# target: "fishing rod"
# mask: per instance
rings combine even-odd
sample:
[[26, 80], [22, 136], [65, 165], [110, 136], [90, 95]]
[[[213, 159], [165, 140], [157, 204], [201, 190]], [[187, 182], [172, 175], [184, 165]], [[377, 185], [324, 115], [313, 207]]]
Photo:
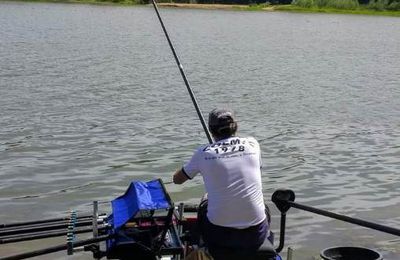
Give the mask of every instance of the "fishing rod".
[[[46, 238], [63, 236], [67, 235], [71, 232], [67, 230], [60, 230], [62, 231], [54, 230], [56, 231], [39, 232], [26, 234], [15, 236], [0, 238], [0, 244], [5, 244], [18, 242], [34, 240], [42, 239]], [[89, 228], [78, 228], [72, 233], [77, 234], [93, 232], [93, 228], [91, 227]], [[108, 226], [106, 226], [102, 225], [97, 228], [97, 231], [100, 231], [107, 230]]]
[[[67, 227], [71, 224], [68, 222], [69, 223], [65, 222], [61, 223], [58, 223], [50, 225], [28, 226], [30, 227], [24, 228], [14, 229], [4, 230], [0, 231], [0, 238], [13, 235], [31, 233], [45, 231], [64, 229], [69, 228]], [[89, 226], [93, 224], [93, 220], [87, 220], [83, 221], [78, 221], [73, 224], [77, 227]], [[97, 219], [97, 223], [103, 223], [102, 219], [98, 220]]]
[[162, 19], [159, 12], [157, 4], [155, 0], [152, 0], [152, 3], [157, 15], [164, 33], [167, 39], [169, 45], [174, 56], [176, 62], [179, 68], [180, 72], [185, 84], [195, 108], [202, 125], [205, 132], [208, 140], [210, 144], [213, 143], [213, 140], [209, 130], [202, 115], [202, 113], [200, 109], [196, 100], [196, 98], [191, 88], [187, 78], [183, 69], [183, 67], [178, 57], [174, 47], [166, 29]]
[[[69, 221], [71, 217], [69, 215], [68, 217], [54, 218], [50, 219], [34, 220], [35, 221], [22, 222], [8, 223], [0, 224], [0, 230], [1, 230], [12, 227], [29, 226], [34, 225], [45, 224], [49, 224], [55, 222], [64, 222]], [[92, 217], [92, 215], [85, 215], [81, 216], [78, 216], [77, 219], [91, 219]], [[105, 215], [107, 214], [103, 213], [98, 216], [107, 216]]]
[[[32, 251], [15, 255], [3, 257], [0, 257], [0, 260], [17, 260], [29, 258], [56, 252], [67, 250], [70, 247], [67, 242], [66, 244], [62, 244], [42, 249]], [[116, 235], [110, 234], [112, 235], [105, 235], [88, 239], [76, 241], [73, 242], [73, 247], [79, 247], [111, 239]]]

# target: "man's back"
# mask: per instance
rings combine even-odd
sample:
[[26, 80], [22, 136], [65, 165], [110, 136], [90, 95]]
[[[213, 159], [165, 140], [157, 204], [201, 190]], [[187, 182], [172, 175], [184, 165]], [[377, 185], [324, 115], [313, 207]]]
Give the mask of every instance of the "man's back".
[[[235, 136], [238, 126], [234, 113], [230, 109], [218, 108], [212, 110], [209, 114], [208, 126], [213, 137], [216, 142], [210, 145], [204, 146], [197, 150], [188, 162], [174, 173], [172, 181], [176, 184], [182, 184], [198, 174], [202, 174], [208, 196], [208, 202], [201, 203], [199, 211], [199, 224], [201, 228], [201, 235], [211, 254], [215, 257], [219, 248], [229, 248], [254, 253], [263, 243], [268, 234], [269, 224], [265, 212], [265, 207], [263, 199], [260, 167], [261, 165], [259, 143], [253, 138], [240, 138]], [[208, 210], [206, 216], [202, 214]]]
[[260, 167], [260, 151], [258, 142], [253, 138], [247, 138], [232, 137], [218, 141], [213, 144], [202, 147], [197, 151], [189, 162], [184, 167], [185, 172], [192, 178], [199, 172], [202, 174], [208, 196], [208, 210], [207, 217], [213, 224], [227, 227], [244, 228], [251, 226], [257, 225], [265, 219], [265, 211], [262, 191]]

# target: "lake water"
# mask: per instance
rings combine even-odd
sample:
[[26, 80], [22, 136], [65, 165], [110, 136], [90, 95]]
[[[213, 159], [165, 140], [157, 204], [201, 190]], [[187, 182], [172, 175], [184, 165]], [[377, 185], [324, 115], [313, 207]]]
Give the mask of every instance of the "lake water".
[[[171, 185], [171, 175], [191, 154], [197, 146], [207, 141], [167, 43], [152, 7], [126, 7], [0, 2], [0, 223], [46, 218], [65, 215], [71, 209], [90, 213], [92, 200], [101, 200], [101, 211], [108, 212], [108, 201], [122, 194], [132, 180], [162, 178], [175, 201], [197, 202], [204, 192], [201, 177], [182, 186]], [[278, 231], [279, 214], [270, 200], [272, 192], [281, 187], [295, 190], [297, 202], [395, 227], [400, 227], [400, 19], [385, 17], [265, 12], [161, 9], [161, 13], [204, 114], [216, 106], [230, 106], [237, 112], [240, 134], [253, 136], [260, 141], [264, 161], [263, 180], [265, 199], [273, 210], [273, 230]], [[322, 248], [340, 245], [364, 246], [378, 250], [389, 260], [400, 259], [400, 238], [292, 209], [288, 212], [286, 245], [295, 249], [295, 259], [314, 259]], [[30, 245], [0, 246], [0, 256], [27, 248], [44, 247], [39, 241]], [[78, 255], [83, 259], [90, 259], [90, 255]]]

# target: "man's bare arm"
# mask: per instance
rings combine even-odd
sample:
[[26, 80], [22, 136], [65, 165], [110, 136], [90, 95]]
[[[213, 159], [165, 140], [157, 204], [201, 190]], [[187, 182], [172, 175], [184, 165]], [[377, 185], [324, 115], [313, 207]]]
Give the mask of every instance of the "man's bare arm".
[[181, 170], [183, 169], [178, 169], [180, 170], [177, 170], [173, 176], [173, 183], [176, 184], [181, 184], [185, 182], [189, 179], [186, 174]]

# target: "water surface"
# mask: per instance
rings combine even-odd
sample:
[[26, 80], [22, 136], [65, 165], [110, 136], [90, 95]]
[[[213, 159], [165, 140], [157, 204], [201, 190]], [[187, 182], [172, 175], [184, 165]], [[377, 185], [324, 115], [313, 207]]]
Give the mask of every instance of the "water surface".
[[[197, 146], [207, 141], [154, 12], [150, 7], [124, 7], [0, 2], [0, 195], [0, 223], [65, 215], [71, 209], [89, 213], [93, 199], [102, 201], [102, 211], [108, 211], [108, 201], [123, 193], [131, 180], [146, 180], [162, 178], [175, 201], [197, 202], [203, 191], [200, 177], [182, 186], [171, 185], [171, 173], [186, 161]], [[161, 12], [202, 110], [206, 113], [214, 107], [227, 105], [235, 109], [240, 122], [240, 135], [252, 135], [260, 141], [264, 160], [263, 181], [265, 198], [274, 212], [274, 230], [279, 227], [278, 212], [269, 200], [273, 191], [282, 187], [294, 189], [297, 202], [400, 228], [399, 208], [400, 204], [400, 18], [361, 16], [225, 11], [161, 9]], [[296, 259], [312, 259], [323, 248], [344, 244], [370, 247], [382, 252], [387, 260], [400, 258], [399, 238], [291, 209], [288, 214], [287, 244], [295, 249]], [[10, 247], [2, 247], [1, 252], [11, 252]]]

